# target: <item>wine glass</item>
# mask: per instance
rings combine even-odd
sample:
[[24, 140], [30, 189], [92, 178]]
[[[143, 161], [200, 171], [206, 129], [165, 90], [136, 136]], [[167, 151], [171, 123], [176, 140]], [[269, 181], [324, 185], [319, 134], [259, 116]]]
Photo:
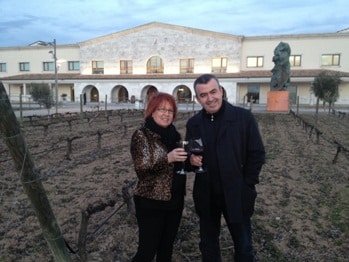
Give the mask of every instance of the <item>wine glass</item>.
[[[202, 156], [204, 151], [204, 148], [203, 143], [201, 138], [194, 138], [189, 141], [189, 151], [193, 154]], [[195, 173], [203, 173], [207, 171], [201, 166], [200, 165], [196, 171], [195, 169]]]
[[[177, 147], [185, 149], [185, 146], [190, 142], [183, 140], [182, 140], [177, 143]], [[182, 162], [182, 169], [177, 171], [177, 174], [184, 175], [186, 175], [185, 168], [185, 162]]]

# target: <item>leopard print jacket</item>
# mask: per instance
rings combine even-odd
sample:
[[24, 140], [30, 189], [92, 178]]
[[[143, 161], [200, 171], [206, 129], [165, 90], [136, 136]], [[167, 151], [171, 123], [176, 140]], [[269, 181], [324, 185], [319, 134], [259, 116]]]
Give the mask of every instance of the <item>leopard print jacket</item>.
[[167, 153], [167, 149], [160, 139], [160, 135], [157, 134], [144, 127], [142, 127], [134, 132], [132, 136], [130, 149], [134, 164], [135, 171], [137, 175], [138, 179], [137, 185], [134, 194], [143, 197], [151, 199], [167, 201], [171, 199], [171, 193], [173, 173], [173, 164], [168, 162]]

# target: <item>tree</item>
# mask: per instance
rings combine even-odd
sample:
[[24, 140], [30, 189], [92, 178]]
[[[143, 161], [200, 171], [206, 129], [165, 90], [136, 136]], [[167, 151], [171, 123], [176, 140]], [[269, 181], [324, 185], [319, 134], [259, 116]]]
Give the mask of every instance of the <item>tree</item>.
[[31, 84], [31, 89], [30, 93], [34, 101], [38, 103], [41, 107], [42, 105], [49, 110], [54, 104], [52, 93], [52, 92], [48, 84]]
[[317, 98], [317, 111], [318, 109], [318, 104], [320, 99], [324, 101], [324, 103], [329, 103], [329, 109], [330, 109], [333, 103], [336, 102], [339, 96], [338, 87], [341, 81], [340, 76], [338, 72], [324, 71], [323, 71], [315, 78], [311, 88]]

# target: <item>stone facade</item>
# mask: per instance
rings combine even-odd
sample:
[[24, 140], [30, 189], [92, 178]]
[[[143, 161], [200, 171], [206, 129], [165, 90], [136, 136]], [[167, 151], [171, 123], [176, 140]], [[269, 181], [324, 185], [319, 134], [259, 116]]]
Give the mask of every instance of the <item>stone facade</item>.
[[[240, 104], [247, 101], [247, 97], [253, 92], [257, 95], [251, 100], [253, 103], [266, 104], [271, 76], [273, 51], [279, 42], [284, 41], [291, 45], [292, 55], [300, 55], [302, 59], [301, 65], [297, 67], [291, 67], [291, 81], [290, 86], [292, 101], [298, 96], [301, 104], [311, 105], [315, 100], [310, 88], [312, 81], [323, 70], [340, 71], [342, 81], [339, 88], [340, 94], [337, 104], [349, 105], [349, 51], [347, 47], [349, 43], [349, 32], [328, 34], [246, 37], [160, 23], [155, 22], [82, 42], [74, 45], [57, 45], [57, 54], [59, 63], [58, 78], [58, 96], [60, 100], [63, 94], [66, 101], [79, 101], [84, 93], [88, 102], [97, 102], [104, 101], [116, 103], [134, 100], [146, 101], [148, 93], [154, 89], [173, 94], [179, 102], [191, 101], [194, 97], [193, 82], [200, 74], [213, 72], [218, 76], [224, 89], [227, 100], [234, 104]], [[0, 62], [8, 62], [8, 72], [0, 72], [0, 79], [4, 84], [13, 101], [17, 99], [21, 93], [28, 97], [27, 88], [30, 84], [36, 82], [54, 84], [54, 75], [50, 72], [43, 71], [40, 64], [51, 59], [47, 53], [53, 48], [49, 46], [31, 46], [21, 47], [0, 48]], [[149, 59], [155, 56], [159, 57], [163, 64], [163, 73], [147, 73], [147, 64]], [[340, 65], [332, 66], [325, 66], [320, 63], [322, 54], [341, 54]], [[193, 72], [184, 74], [180, 72], [180, 59], [194, 59]], [[120, 60], [127, 60], [132, 61], [132, 74], [122, 74], [120, 68]], [[225, 59], [227, 64], [223, 72], [213, 71], [213, 59]], [[247, 66], [246, 60], [251, 57], [263, 57], [263, 65], [254, 67]], [[103, 74], [92, 74], [92, 61], [103, 61]], [[32, 66], [30, 72], [18, 72], [18, 63], [29, 60]], [[70, 71], [68, 65], [70, 61], [79, 61], [80, 67], [78, 71]], [[185, 93], [185, 100], [181, 99]]]

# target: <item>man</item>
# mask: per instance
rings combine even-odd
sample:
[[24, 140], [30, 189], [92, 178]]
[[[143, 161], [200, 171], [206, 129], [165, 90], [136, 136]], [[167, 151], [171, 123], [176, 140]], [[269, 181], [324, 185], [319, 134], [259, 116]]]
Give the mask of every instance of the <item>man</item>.
[[204, 152], [203, 156], [191, 154], [189, 163], [193, 166], [203, 166], [207, 173], [196, 173], [194, 185], [193, 195], [196, 211], [200, 219], [200, 248], [203, 262], [221, 261], [221, 256], [219, 240], [222, 213], [225, 219], [234, 243], [235, 252], [235, 261], [255, 261], [252, 244], [251, 217], [254, 211], [254, 206], [256, 195], [255, 185], [259, 182], [259, 173], [265, 161], [265, 150], [257, 124], [251, 112], [245, 109], [234, 106], [223, 100], [223, 91], [216, 76], [209, 74], [204, 74], [195, 80], [194, 87], [197, 100], [202, 105], [203, 109], [187, 121], [186, 141], [198, 136], [202, 138], [204, 146]]

